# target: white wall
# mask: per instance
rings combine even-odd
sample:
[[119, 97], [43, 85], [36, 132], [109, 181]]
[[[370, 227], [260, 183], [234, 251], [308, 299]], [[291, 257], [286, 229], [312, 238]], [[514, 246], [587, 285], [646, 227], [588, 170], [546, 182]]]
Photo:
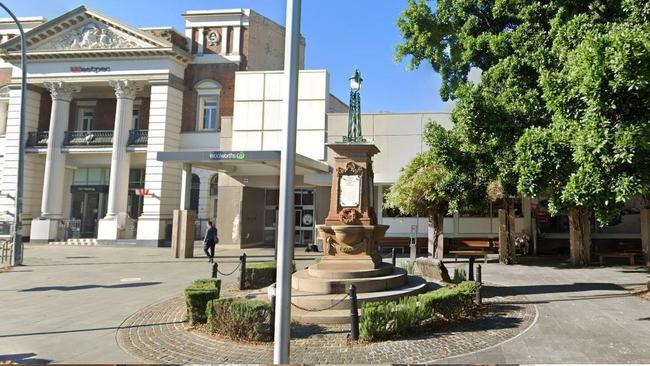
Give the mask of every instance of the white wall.
[[[282, 143], [282, 129], [284, 117], [282, 112], [283, 96], [283, 72], [240, 72], [236, 73], [235, 99], [232, 129], [232, 150], [280, 150]], [[297, 153], [318, 160], [325, 160], [326, 113], [329, 99], [329, 77], [326, 71], [319, 70], [313, 71], [300, 71], [298, 100]]]

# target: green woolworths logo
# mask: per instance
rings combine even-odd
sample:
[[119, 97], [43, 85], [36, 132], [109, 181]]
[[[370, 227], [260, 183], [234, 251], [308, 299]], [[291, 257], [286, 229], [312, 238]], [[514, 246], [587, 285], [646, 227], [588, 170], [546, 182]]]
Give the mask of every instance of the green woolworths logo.
[[214, 152], [210, 153], [210, 159], [213, 160], [245, 160], [246, 156], [247, 155], [243, 152]]

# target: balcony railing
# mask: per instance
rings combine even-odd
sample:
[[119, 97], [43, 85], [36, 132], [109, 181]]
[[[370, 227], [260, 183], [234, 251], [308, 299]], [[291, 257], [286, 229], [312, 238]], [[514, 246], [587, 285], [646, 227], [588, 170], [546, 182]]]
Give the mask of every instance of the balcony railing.
[[128, 145], [130, 146], [135, 145], [147, 145], [148, 139], [148, 130], [145, 130], [140, 129], [136, 130], [130, 130], [129, 133]]
[[113, 142], [113, 130], [89, 130], [85, 131], [66, 131], [65, 133], [63, 145], [66, 146], [111, 146]]
[[42, 147], [47, 146], [49, 133], [48, 131], [37, 131], [35, 132], [28, 132], [27, 147]]

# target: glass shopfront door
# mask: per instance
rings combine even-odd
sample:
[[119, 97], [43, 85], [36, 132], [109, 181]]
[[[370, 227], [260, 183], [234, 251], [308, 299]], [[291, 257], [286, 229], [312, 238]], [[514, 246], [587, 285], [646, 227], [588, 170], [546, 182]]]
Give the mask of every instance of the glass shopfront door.
[[295, 190], [295, 245], [309, 245], [314, 243], [314, 194], [313, 190]]
[[70, 218], [77, 221], [78, 234], [77, 232], [75, 236], [82, 238], [97, 238], [97, 232], [98, 220], [106, 215], [106, 208], [107, 194], [98, 192], [79, 192], [72, 192], [72, 201]]

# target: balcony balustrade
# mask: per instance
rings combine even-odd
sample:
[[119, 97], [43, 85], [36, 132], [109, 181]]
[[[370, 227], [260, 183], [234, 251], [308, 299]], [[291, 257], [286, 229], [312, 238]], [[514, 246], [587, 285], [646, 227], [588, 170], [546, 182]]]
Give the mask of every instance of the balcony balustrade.
[[147, 145], [148, 141], [148, 130], [138, 129], [136, 130], [130, 130], [129, 133], [128, 145], [131, 146], [140, 146]]
[[31, 148], [38, 147], [43, 147], [47, 146], [49, 134], [49, 131], [37, 131], [35, 132], [29, 132], [28, 135], [27, 142], [26, 146]]

